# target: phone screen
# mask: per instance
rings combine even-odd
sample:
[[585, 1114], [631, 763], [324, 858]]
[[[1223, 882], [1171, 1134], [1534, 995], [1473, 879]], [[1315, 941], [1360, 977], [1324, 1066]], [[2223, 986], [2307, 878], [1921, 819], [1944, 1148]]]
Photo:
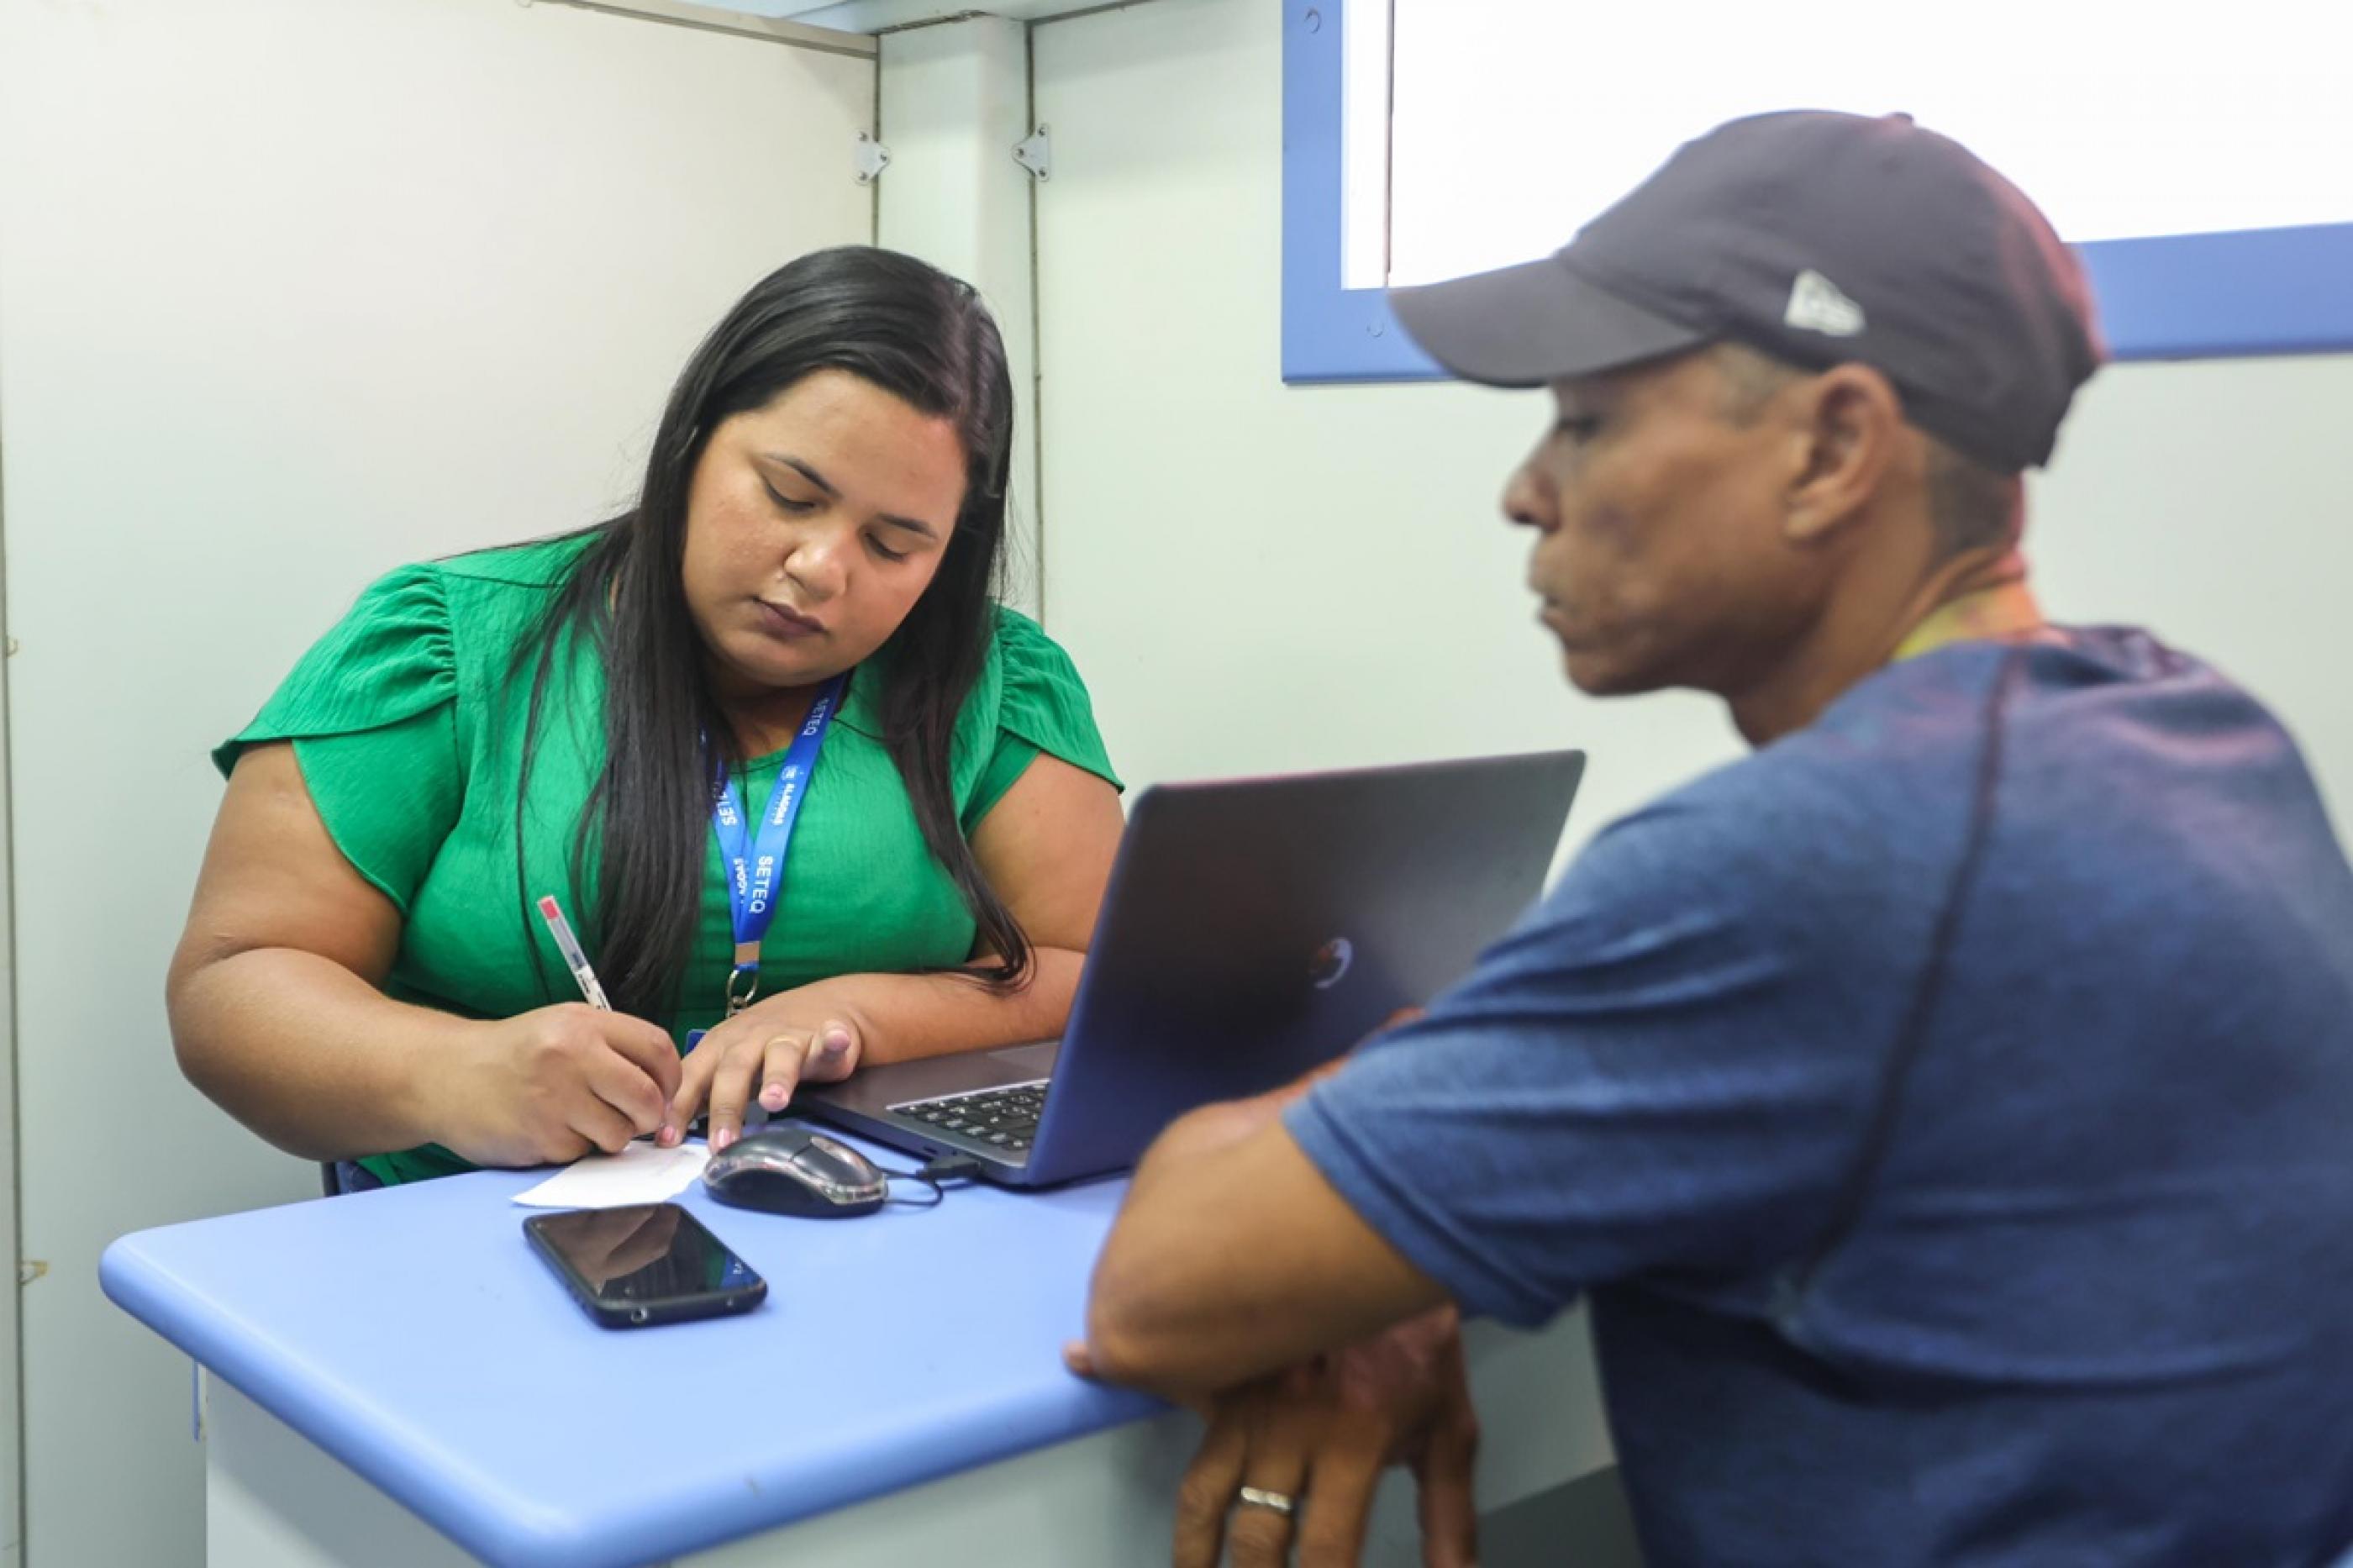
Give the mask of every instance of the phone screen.
[[594, 1309], [646, 1321], [633, 1310], [684, 1303], [701, 1299], [725, 1300], [762, 1287], [760, 1277], [682, 1207], [676, 1204], [649, 1204], [536, 1215], [526, 1222], [526, 1230], [563, 1269]]

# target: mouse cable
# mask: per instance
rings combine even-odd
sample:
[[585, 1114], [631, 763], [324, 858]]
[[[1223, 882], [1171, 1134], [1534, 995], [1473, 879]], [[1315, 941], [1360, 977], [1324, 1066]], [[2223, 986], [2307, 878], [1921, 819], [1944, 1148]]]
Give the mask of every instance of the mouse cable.
[[889, 1183], [906, 1181], [918, 1182], [930, 1190], [928, 1199], [898, 1196], [894, 1190], [886, 1198], [887, 1203], [926, 1208], [936, 1207], [944, 1201], [944, 1190], [940, 1184], [916, 1172], [905, 1172], [882, 1169], [881, 1173]]
[[968, 1156], [941, 1156], [916, 1171], [893, 1170], [888, 1167], [876, 1167], [890, 1182], [909, 1181], [920, 1183], [930, 1191], [929, 1200], [890, 1196], [888, 1202], [926, 1208], [935, 1207], [944, 1201], [946, 1182], [970, 1181], [978, 1171], [978, 1163]]
[[926, 1208], [936, 1207], [945, 1200], [945, 1183], [959, 1180], [969, 1181], [978, 1170], [978, 1163], [966, 1156], [942, 1156], [917, 1171], [907, 1171], [878, 1166], [878, 1171], [890, 1182], [912, 1181], [922, 1184], [931, 1193], [928, 1201], [912, 1197], [888, 1196], [886, 1202]]

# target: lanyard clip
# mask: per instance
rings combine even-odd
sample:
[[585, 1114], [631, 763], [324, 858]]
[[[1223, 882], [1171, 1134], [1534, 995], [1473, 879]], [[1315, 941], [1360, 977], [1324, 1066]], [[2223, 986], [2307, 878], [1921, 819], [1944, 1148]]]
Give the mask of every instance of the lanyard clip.
[[758, 990], [758, 964], [754, 963], [740, 963], [732, 967], [725, 987], [727, 1015], [732, 1017], [748, 1008]]

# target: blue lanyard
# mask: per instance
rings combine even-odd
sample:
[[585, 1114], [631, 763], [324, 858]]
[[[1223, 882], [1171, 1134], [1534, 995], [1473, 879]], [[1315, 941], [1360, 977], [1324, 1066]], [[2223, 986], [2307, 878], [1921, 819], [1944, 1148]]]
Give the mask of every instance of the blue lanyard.
[[712, 816], [728, 877], [734, 944], [733, 963], [725, 990], [730, 1016], [744, 1009], [756, 993], [762, 940], [773, 919], [779, 879], [812, 772], [848, 679], [845, 673], [821, 688], [802, 727], [789, 747], [755, 836], [747, 833], [745, 810], [733, 781], [723, 765], [717, 771], [712, 795]]

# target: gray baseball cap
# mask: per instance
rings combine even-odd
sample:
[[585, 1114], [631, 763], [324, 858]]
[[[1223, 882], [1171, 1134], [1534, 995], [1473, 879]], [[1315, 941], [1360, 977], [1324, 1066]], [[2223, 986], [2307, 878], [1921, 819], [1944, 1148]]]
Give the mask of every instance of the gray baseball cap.
[[2105, 357], [2088, 287], [2076, 258], [2023, 193], [1956, 142], [1896, 117], [1795, 110], [1734, 121], [1683, 146], [1643, 184], [1588, 224], [1563, 250], [1543, 260], [1389, 294], [1398, 317], [1419, 343], [1457, 377], [1519, 388], [1617, 369], [1721, 341], [1736, 341], [1804, 369], [1859, 362], [1882, 371], [1903, 395], [1909, 421], [2005, 474], [2047, 462], [2073, 395]]

